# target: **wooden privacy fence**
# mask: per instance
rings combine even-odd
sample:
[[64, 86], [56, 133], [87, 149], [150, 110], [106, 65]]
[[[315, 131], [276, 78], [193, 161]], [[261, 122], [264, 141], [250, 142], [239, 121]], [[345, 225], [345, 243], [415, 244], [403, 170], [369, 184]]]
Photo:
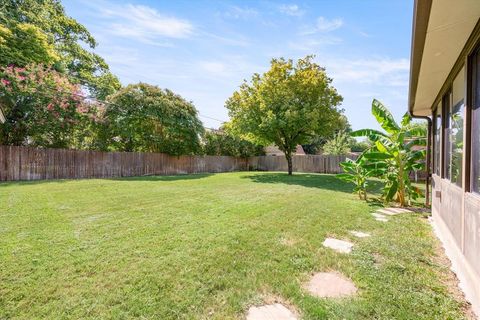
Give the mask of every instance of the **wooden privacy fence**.
[[247, 170], [247, 159], [222, 156], [171, 156], [160, 153], [116, 152], [84, 151], [60, 149], [42, 149], [13, 146], [0, 146], [0, 181], [59, 179], [98, 178], [155, 175], [169, 175], [195, 173], [240, 171]]
[[[340, 163], [346, 160], [345, 156], [310, 155], [309, 155], [295, 155], [293, 158], [293, 172], [328, 173], [341, 173], [342, 171]], [[271, 171], [288, 171], [288, 165], [284, 156], [259, 156], [257, 157], [250, 157], [248, 162], [250, 170]]]
[[[0, 146], [0, 181], [35, 180], [92, 178], [103, 178], [154, 175], [167, 175], [201, 173], [211, 173], [256, 170], [269, 171], [287, 171], [287, 162], [283, 156], [265, 156], [245, 158], [222, 156], [171, 156], [159, 153], [121, 152], [108, 152], [59, 149], [46, 149], [12, 146]], [[294, 171], [299, 172], [326, 173], [338, 173], [342, 171], [338, 164], [346, 158], [341, 156], [300, 155], [293, 157], [293, 163]]]

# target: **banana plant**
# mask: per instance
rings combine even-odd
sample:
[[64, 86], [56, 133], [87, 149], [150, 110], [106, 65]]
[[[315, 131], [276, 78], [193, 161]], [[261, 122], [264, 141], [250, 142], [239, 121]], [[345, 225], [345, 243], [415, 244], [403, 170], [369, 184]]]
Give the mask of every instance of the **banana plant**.
[[340, 165], [344, 171], [344, 173], [338, 174], [335, 176], [345, 181], [350, 182], [354, 184], [354, 193], [357, 193], [361, 200], [367, 200], [367, 194], [368, 178], [372, 175], [372, 171], [365, 167], [365, 159], [362, 154], [355, 160], [347, 158], [345, 162], [340, 163]]
[[382, 128], [386, 132], [370, 129], [363, 129], [352, 132], [350, 136], [357, 137], [367, 136], [372, 143], [372, 147], [365, 152], [362, 158], [364, 158], [363, 167], [372, 175], [383, 179], [385, 186], [383, 192], [383, 196], [386, 202], [394, 200], [402, 206], [410, 205], [412, 199], [416, 199], [420, 194], [420, 190], [412, 185], [409, 176], [410, 172], [416, 170], [424, 169], [425, 150], [413, 147], [426, 145], [426, 129], [418, 126], [412, 125], [412, 119], [407, 113], [403, 117], [399, 126], [389, 110], [378, 100], [374, 99], [372, 103], [372, 113]]

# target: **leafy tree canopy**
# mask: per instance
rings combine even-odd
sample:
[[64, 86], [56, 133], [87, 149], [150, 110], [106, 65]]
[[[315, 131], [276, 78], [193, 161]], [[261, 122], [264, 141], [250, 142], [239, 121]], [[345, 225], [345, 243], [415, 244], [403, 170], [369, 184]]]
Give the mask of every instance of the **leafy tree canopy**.
[[60, 60], [53, 45], [49, 43], [47, 36], [37, 27], [31, 24], [23, 23], [19, 24], [12, 24], [10, 28], [0, 24], [0, 65], [6, 66], [12, 64], [18, 66], [24, 66], [30, 63], [44, 63], [48, 65], [51, 65]]
[[176, 155], [195, 154], [201, 150], [200, 137], [203, 132], [203, 126], [198, 117], [198, 113], [193, 104], [185, 100], [180, 96], [169, 90], [163, 90], [156, 86], [140, 83], [123, 88], [108, 98], [111, 103], [107, 105], [104, 118], [106, 131], [104, 135], [107, 140], [106, 145], [110, 146], [110, 149], [122, 151], [161, 152]]
[[316, 135], [310, 138], [310, 140], [307, 144], [303, 144], [302, 146], [306, 154], [314, 154], [312, 155], [318, 154], [322, 151], [323, 147], [327, 141], [333, 139], [334, 135], [342, 131], [347, 132], [351, 132], [351, 127], [346, 116], [343, 114], [341, 114], [336, 129], [328, 135]]
[[[0, 62], [4, 65], [14, 64], [21, 67], [33, 62], [49, 65], [56, 62], [56, 70], [65, 69], [73, 79], [79, 79], [80, 83], [88, 88], [90, 92], [98, 98], [103, 99], [121, 87], [118, 79], [110, 73], [108, 65], [100, 56], [87, 49], [94, 49], [97, 45], [95, 40], [86, 28], [74, 19], [66, 15], [60, 0], [4, 0], [0, 5]], [[10, 48], [14, 48], [13, 52], [8, 52]]]
[[351, 137], [350, 144], [350, 148], [352, 152], [362, 152], [370, 148], [371, 146], [371, 145], [368, 140], [357, 141], [356, 139], [352, 138]]
[[0, 67], [0, 103], [5, 114], [6, 122], [0, 126], [0, 144], [9, 145], [20, 145], [46, 147], [60, 147], [64, 148], [72, 146], [75, 129], [90, 114], [90, 106], [83, 101], [79, 85], [72, 84], [65, 75], [41, 65], [29, 65], [24, 68], [11, 66], [5, 67]]
[[350, 135], [344, 131], [342, 131], [334, 135], [334, 137], [326, 142], [323, 147], [324, 154], [329, 155], [344, 155], [348, 154], [351, 150], [350, 149]]
[[219, 129], [221, 130], [213, 131], [207, 131], [204, 136], [204, 153], [207, 155], [229, 156], [242, 157], [246, 157], [262, 155], [264, 154], [264, 147], [250, 141], [244, 139], [230, 132], [224, 128]]
[[270, 70], [263, 74], [254, 74], [250, 82], [245, 81], [238, 90], [226, 102], [233, 128], [247, 138], [264, 145], [275, 144], [284, 152], [289, 166], [289, 174], [292, 174], [292, 155], [298, 144], [306, 144], [314, 135], [330, 135], [339, 125], [341, 111], [338, 107], [342, 101], [341, 97], [333, 86], [324, 69], [314, 62], [312, 56], [308, 56], [295, 62], [286, 59], [272, 59]]

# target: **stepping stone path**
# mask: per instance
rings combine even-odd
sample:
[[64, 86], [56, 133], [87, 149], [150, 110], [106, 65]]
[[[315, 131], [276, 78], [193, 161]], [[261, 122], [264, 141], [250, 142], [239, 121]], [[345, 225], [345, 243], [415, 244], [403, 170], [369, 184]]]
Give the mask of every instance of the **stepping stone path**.
[[295, 314], [283, 305], [279, 303], [274, 304], [259, 306], [253, 306], [249, 308], [246, 318], [248, 320], [296, 320], [298, 319]]
[[411, 213], [412, 211], [407, 209], [401, 208], [384, 208], [386, 209], [381, 209], [377, 210], [377, 214], [378, 213], [391, 216], [403, 213]]
[[360, 238], [364, 238], [372, 236], [370, 234], [358, 231], [350, 231], [350, 233], [356, 237]]
[[328, 238], [323, 242], [323, 246], [326, 247], [330, 248], [337, 251], [337, 252], [344, 253], [349, 253], [352, 251], [353, 243], [351, 243], [347, 241], [340, 240], [332, 238]]
[[375, 218], [378, 221], [387, 222], [388, 220], [389, 219], [385, 216], [392, 216], [403, 213], [411, 213], [412, 211], [407, 209], [401, 208], [384, 208], [382, 209], [378, 209], [375, 213], [371, 213]]
[[349, 279], [338, 273], [334, 272], [330, 272], [328, 273], [316, 273], [305, 286], [305, 288], [308, 292], [314, 296], [321, 298], [338, 298], [350, 296], [356, 294], [357, 290], [353, 282]]
[[372, 213], [372, 215], [375, 219], [375, 220], [379, 221], [386, 222], [388, 221], [387, 217], [381, 214], [377, 213]]
[[[303, 286], [311, 295], [321, 298], [338, 298], [351, 296], [357, 294], [357, 289], [353, 282], [341, 274], [336, 272], [324, 272], [314, 274], [308, 283]], [[290, 310], [282, 304], [277, 303], [260, 306], [254, 306], [250, 307], [246, 316], [246, 320], [298, 320], [297, 316]], [[354, 244], [347, 241], [330, 238], [326, 238], [322, 245], [342, 253], [351, 253]], [[388, 220], [387, 216], [391, 216], [403, 213], [410, 213], [410, 210], [401, 208], [386, 208], [377, 210], [372, 216], [378, 221], [387, 222]], [[360, 238], [370, 237], [370, 234], [353, 230], [349, 232], [354, 236]], [[281, 243], [286, 245], [290, 244], [288, 239], [281, 239]]]

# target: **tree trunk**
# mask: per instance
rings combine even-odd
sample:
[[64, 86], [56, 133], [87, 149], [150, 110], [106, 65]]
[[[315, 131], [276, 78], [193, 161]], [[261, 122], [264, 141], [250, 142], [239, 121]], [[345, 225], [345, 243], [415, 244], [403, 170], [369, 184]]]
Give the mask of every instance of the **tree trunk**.
[[288, 167], [288, 175], [292, 175], [293, 169], [292, 159], [292, 155], [291, 152], [286, 152], [285, 155], [287, 161]]

